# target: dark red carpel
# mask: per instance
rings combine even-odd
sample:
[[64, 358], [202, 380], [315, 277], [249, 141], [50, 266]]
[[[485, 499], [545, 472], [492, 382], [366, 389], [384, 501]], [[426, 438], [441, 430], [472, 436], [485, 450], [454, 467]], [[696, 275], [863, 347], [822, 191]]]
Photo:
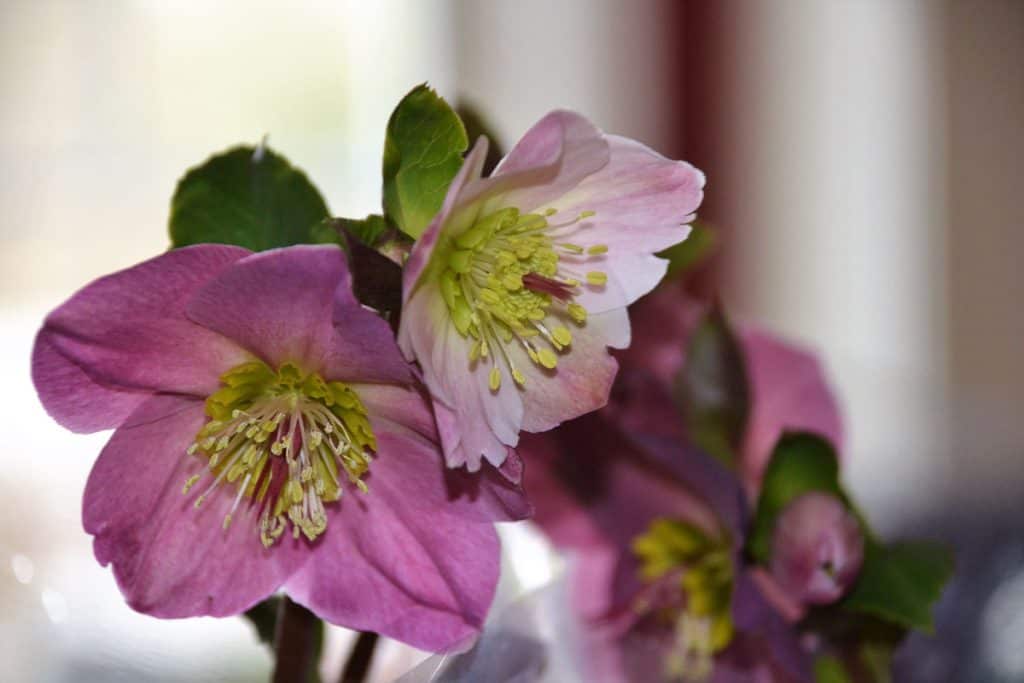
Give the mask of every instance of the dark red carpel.
[[564, 282], [552, 279], [534, 272], [530, 272], [522, 277], [523, 286], [528, 289], [535, 292], [548, 294], [560, 300], [565, 301], [571, 299], [573, 295], [572, 288]]

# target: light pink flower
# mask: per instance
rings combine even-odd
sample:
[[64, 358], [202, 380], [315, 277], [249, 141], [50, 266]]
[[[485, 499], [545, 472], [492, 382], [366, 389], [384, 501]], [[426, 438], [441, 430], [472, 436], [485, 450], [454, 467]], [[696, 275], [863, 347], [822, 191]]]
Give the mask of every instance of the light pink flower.
[[399, 340], [406, 357], [419, 363], [432, 396], [448, 465], [478, 469], [482, 459], [501, 465], [522, 431], [540, 432], [604, 405], [617, 367], [607, 348], [627, 347], [631, 334], [625, 307], [654, 287], [665, 273], [666, 263], [652, 254], [684, 239], [702, 195], [703, 175], [687, 163], [667, 160], [638, 142], [601, 132], [579, 114], [556, 110], [532, 127], [489, 178], [480, 178], [488, 143], [481, 137], [448, 190], [442, 209], [414, 247], [403, 276], [404, 304]]
[[476, 477], [444, 468], [432, 415], [385, 322], [355, 301], [343, 252], [332, 246], [299, 246], [256, 254], [231, 246], [201, 245], [176, 250], [91, 283], [50, 314], [37, 338], [32, 361], [33, 379], [45, 408], [58, 422], [77, 432], [116, 428], [90, 474], [83, 502], [83, 522], [101, 564], [111, 564], [118, 584], [132, 608], [161, 617], [237, 614], [281, 588], [325, 619], [347, 627], [376, 631], [422, 648], [447, 651], [477, 634], [492, 599], [499, 570], [499, 547], [491, 519], [523, 516], [527, 511], [517, 490], [493, 469]]

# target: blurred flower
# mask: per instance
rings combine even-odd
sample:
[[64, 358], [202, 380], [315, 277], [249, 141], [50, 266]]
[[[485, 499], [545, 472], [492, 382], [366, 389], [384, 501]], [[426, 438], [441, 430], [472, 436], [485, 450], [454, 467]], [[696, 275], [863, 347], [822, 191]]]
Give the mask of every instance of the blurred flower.
[[121, 590], [134, 609], [160, 617], [238, 614], [283, 586], [292, 597], [329, 621], [352, 628], [377, 631], [421, 648], [440, 650], [459, 646], [479, 631], [493, 596], [499, 571], [499, 547], [491, 519], [523, 516], [527, 511], [515, 487], [491, 468], [477, 477], [445, 471], [430, 410], [384, 321], [355, 301], [343, 252], [332, 246], [299, 246], [256, 254], [231, 246], [201, 245], [173, 251], [91, 283], [50, 314], [37, 337], [32, 366], [34, 382], [45, 408], [60, 424], [79, 432], [116, 428], [90, 474], [84, 497], [83, 521], [100, 563], [111, 564]]
[[856, 579], [863, 560], [864, 541], [859, 522], [836, 497], [824, 493], [812, 492], [800, 496], [786, 506], [776, 522], [771, 551], [771, 573], [782, 589], [793, 599], [809, 604], [826, 604], [838, 600]]
[[[755, 327], [740, 325], [737, 336], [744, 354], [751, 395], [750, 412], [739, 462], [739, 471], [749, 496], [755, 499], [775, 444], [784, 431], [808, 431], [823, 436], [842, 453], [843, 431], [839, 408], [820, 363], [814, 354]], [[706, 306], [686, 294], [679, 281], [665, 283], [632, 308], [633, 339], [630, 348], [617, 354], [621, 366], [616, 405], [611, 406], [623, 421], [640, 421], [647, 429], [682, 436], [682, 424], [672, 400], [672, 389], [677, 375], [684, 365], [689, 337], [706, 311]]]
[[499, 466], [521, 431], [540, 432], [604, 405], [617, 367], [606, 349], [627, 347], [631, 334], [625, 307], [654, 287], [665, 273], [667, 263], [652, 254], [686, 238], [687, 226], [702, 198], [703, 174], [684, 162], [670, 161], [631, 139], [603, 134], [581, 115], [557, 110], [533, 126], [488, 179], [480, 178], [488, 143], [481, 137], [451, 185], [442, 209], [414, 247], [404, 273], [404, 307], [399, 340], [407, 358], [418, 360], [434, 401], [447, 464], [477, 470], [483, 458]]
[[764, 598], [741, 557], [745, 516], [743, 495], [735, 478], [715, 461], [677, 441], [654, 436], [639, 438], [598, 413], [569, 422], [549, 434], [525, 436], [519, 449], [526, 461], [526, 485], [536, 506], [535, 520], [554, 542], [570, 554], [572, 603], [587, 632], [582, 657], [589, 671], [586, 680], [604, 681], [741, 680], [807, 680], [810, 666], [792, 629]]

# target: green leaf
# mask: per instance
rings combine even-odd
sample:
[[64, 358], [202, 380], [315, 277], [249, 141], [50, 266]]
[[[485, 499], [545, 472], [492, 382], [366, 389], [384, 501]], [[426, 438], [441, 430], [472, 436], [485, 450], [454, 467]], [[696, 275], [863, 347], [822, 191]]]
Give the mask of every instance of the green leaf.
[[845, 503], [847, 499], [840, 486], [838, 478], [839, 469], [835, 451], [829, 442], [814, 434], [798, 432], [784, 434], [775, 446], [770, 463], [766, 469], [753, 523], [748, 549], [758, 562], [765, 563], [769, 560], [772, 535], [777, 517], [790, 502], [799, 496], [812, 491], [819, 491], [835, 495]]
[[383, 216], [378, 214], [372, 214], [362, 219], [334, 218], [323, 221], [315, 227], [312, 234], [316, 242], [329, 243], [338, 243], [345, 247], [343, 236], [345, 234], [355, 238], [363, 244], [369, 247], [375, 247], [381, 239], [385, 236], [389, 229]]
[[815, 683], [852, 683], [842, 663], [838, 658], [826, 655], [821, 655], [815, 660], [814, 667], [814, 677]]
[[933, 631], [932, 608], [952, 574], [953, 564], [951, 552], [946, 546], [937, 543], [916, 541], [896, 543], [885, 546], [871, 541], [866, 545], [864, 564], [859, 577], [852, 590], [841, 604], [844, 609], [875, 616], [904, 627], [921, 629], [929, 633]]
[[258, 251], [313, 241], [312, 231], [328, 214], [327, 206], [320, 194], [303, 172], [295, 168], [284, 158], [268, 148], [243, 146], [231, 149], [188, 171], [179, 182], [172, 200], [169, 229], [173, 247], [209, 242], [235, 245]]
[[686, 353], [686, 362], [676, 381], [676, 399], [682, 410], [689, 433], [697, 445], [727, 464], [732, 464], [744, 436], [750, 408], [750, 392], [743, 354], [738, 342], [721, 310], [716, 306], [705, 317], [691, 335]]
[[463, 123], [449, 105], [429, 87], [424, 84], [415, 88], [402, 99], [390, 117], [387, 127], [383, 163], [383, 204], [386, 217], [401, 230], [415, 239], [421, 235], [441, 207], [449, 185], [461, 166], [463, 154], [468, 147], [468, 139]]
[[713, 252], [717, 245], [717, 235], [705, 222], [695, 221], [691, 225], [691, 231], [688, 237], [683, 241], [666, 249], [658, 254], [659, 257], [667, 259], [669, 263], [667, 274], [667, 278], [685, 274], [705, 261]]

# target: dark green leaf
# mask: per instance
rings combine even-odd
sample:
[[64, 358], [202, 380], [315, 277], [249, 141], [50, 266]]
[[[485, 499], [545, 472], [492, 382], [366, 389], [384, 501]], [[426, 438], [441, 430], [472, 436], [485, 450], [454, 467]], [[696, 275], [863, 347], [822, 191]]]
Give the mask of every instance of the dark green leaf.
[[901, 626], [920, 629], [930, 633], [933, 629], [932, 607], [941, 595], [942, 588], [952, 575], [953, 568], [952, 555], [945, 545], [928, 542], [903, 542], [885, 546], [872, 542], [866, 545], [864, 564], [859, 577], [852, 590], [840, 605], [845, 609], [876, 616]]
[[834, 449], [827, 441], [818, 436], [808, 433], [788, 433], [783, 436], [776, 445], [764, 476], [748, 547], [753, 557], [762, 564], [769, 559], [772, 535], [777, 517], [792, 500], [805, 493], [819, 491], [835, 495], [846, 502], [838, 480], [839, 469]]
[[686, 362], [676, 382], [676, 396], [683, 413], [690, 436], [704, 450], [731, 465], [743, 438], [749, 413], [750, 393], [743, 354], [735, 335], [719, 308], [715, 307], [706, 316], [691, 335], [686, 354]]
[[238, 245], [256, 251], [315, 241], [311, 232], [329, 213], [322, 197], [303, 172], [290, 165], [288, 161], [268, 148], [237, 147], [217, 156], [190, 170], [179, 183], [172, 200], [169, 229], [173, 248], [207, 242]]
[[383, 204], [386, 217], [404, 232], [414, 238], [419, 238], [441, 206], [449, 185], [462, 164], [462, 156], [468, 146], [468, 138], [463, 123], [447, 103], [425, 84], [416, 87], [402, 99], [392, 114], [387, 126], [383, 163]]
[[704, 262], [713, 252], [717, 244], [717, 234], [703, 222], [695, 221], [691, 225], [691, 231], [687, 239], [662, 251], [657, 255], [668, 260], [669, 264], [666, 277], [672, 277], [676, 275], [683, 275]]

